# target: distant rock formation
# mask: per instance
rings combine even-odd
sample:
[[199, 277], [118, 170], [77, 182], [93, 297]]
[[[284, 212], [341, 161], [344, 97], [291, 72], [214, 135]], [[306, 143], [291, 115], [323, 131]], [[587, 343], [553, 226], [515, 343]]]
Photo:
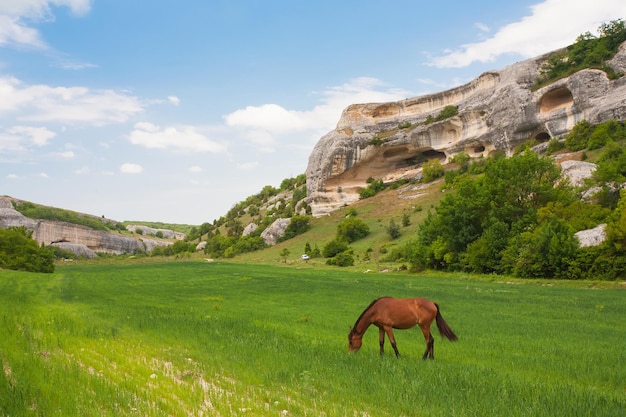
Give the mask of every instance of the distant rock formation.
[[142, 251], [150, 252], [154, 247], [170, 245], [172, 243], [152, 239], [124, 236], [118, 233], [92, 229], [85, 226], [62, 222], [46, 220], [34, 220], [26, 217], [13, 208], [12, 197], [0, 197], [0, 227], [4, 228], [11, 227], [25, 227], [33, 232], [33, 238], [41, 244], [58, 246], [71, 251], [79, 256], [93, 257], [97, 253], [108, 253], [113, 254], [136, 253]]
[[127, 225], [126, 229], [134, 233], [139, 233], [145, 235], [149, 235], [158, 236], [160, 233], [160, 237], [164, 238], [169, 239], [183, 240], [186, 236], [184, 233], [178, 232], [172, 230], [159, 228], [154, 228], [142, 225]]
[[[544, 142], [567, 134], [576, 123], [584, 119], [594, 124], [613, 119], [622, 120], [626, 118], [626, 77], [610, 81], [602, 70], [585, 69], [535, 91], [531, 90], [549, 54], [514, 64], [498, 71], [486, 72], [467, 84], [443, 92], [387, 103], [354, 104], [345, 109], [335, 129], [321, 138], [310, 155], [307, 168], [307, 201], [314, 216], [323, 215], [357, 200], [369, 177], [387, 182], [404, 178], [411, 179], [418, 177], [423, 161], [437, 158], [443, 163], [462, 151], [473, 157], [486, 156], [497, 150], [510, 155], [516, 146], [530, 139]], [[609, 63], [616, 71], [626, 72], [626, 42]], [[446, 106], [458, 106], [458, 115], [446, 119], [432, 122]]]

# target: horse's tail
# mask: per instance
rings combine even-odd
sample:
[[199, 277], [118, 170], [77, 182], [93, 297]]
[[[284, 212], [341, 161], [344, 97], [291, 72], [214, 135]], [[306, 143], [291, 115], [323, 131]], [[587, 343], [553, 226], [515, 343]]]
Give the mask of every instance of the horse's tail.
[[440, 312], [439, 306], [435, 303], [437, 309], [436, 320], [436, 324], [440, 334], [445, 337], [451, 341], [455, 341], [459, 339], [458, 338], [446, 322]]

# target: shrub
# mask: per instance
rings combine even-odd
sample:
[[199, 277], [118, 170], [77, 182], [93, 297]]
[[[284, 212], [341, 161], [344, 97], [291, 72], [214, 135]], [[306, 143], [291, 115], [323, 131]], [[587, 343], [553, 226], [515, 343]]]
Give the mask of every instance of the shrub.
[[310, 217], [297, 215], [292, 217], [288, 226], [286, 227], [284, 236], [280, 240], [282, 241], [290, 239], [296, 236], [304, 233], [311, 228], [310, 223]]
[[354, 257], [350, 251], [345, 251], [338, 254], [334, 257], [327, 260], [326, 263], [328, 265], [341, 266], [339, 267], [354, 266]]
[[391, 239], [395, 239], [399, 238], [401, 234], [400, 230], [400, 226], [397, 225], [393, 219], [392, 218], [389, 222], [387, 229], [387, 232]]
[[432, 159], [423, 164], [422, 173], [422, 182], [430, 182], [445, 175], [445, 171], [438, 159]]
[[359, 194], [361, 199], [369, 198], [375, 195], [379, 192], [384, 190], [386, 187], [382, 180], [377, 180], [372, 178], [368, 178], [367, 182], [368, 184], [367, 188], [361, 190]]
[[346, 251], [348, 249], [348, 245], [345, 241], [334, 239], [325, 245], [322, 250], [322, 255], [326, 258], [331, 258], [342, 252]]
[[54, 265], [54, 252], [52, 248], [39, 245], [32, 237], [32, 232], [24, 227], [12, 227], [5, 229], [0, 229], [0, 269], [7, 269], [23, 271], [53, 273], [55, 268]]
[[362, 220], [358, 218], [352, 217], [348, 217], [341, 221], [337, 226], [337, 239], [350, 243], [362, 238], [369, 234], [369, 226]]

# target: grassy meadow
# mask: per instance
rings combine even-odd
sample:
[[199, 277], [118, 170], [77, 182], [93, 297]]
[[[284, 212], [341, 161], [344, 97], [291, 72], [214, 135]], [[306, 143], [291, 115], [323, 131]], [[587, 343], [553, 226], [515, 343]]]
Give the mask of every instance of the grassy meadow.
[[[529, 416], [623, 416], [626, 409], [626, 292], [617, 285], [597, 289], [590, 283], [526, 282], [441, 274], [369, 273], [324, 268], [218, 262], [179, 262], [75, 265], [58, 267], [54, 275], [0, 271], [0, 416]], [[429, 298], [437, 302], [445, 319], [460, 338], [455, 344], [441, 338], [435, 330], [435, 361], [421, 361], [425, 345], [418, 329], [395, 332], [402, 359], [396, 359], [388, 342], [386, 356], [378, 356], [378, 330], [371, 327], [358, 354], [347, 354], [347, 330], [370, 301], [382, 295]]]

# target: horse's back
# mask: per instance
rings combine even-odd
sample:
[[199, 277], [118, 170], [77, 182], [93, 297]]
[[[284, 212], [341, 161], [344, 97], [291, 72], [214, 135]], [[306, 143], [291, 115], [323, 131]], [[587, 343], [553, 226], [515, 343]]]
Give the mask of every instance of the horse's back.
[[418, 324], [422, 325], [426, 322], [430, 323], [436, 317], [437, 307], [433, 302], [424, 298], [399, 298], [386, 297], [379, 299], [375, 306], [377, 312], [378, 320], [381, 324], [394, 327], [395, 328], [404, 329], [412, 327]]

